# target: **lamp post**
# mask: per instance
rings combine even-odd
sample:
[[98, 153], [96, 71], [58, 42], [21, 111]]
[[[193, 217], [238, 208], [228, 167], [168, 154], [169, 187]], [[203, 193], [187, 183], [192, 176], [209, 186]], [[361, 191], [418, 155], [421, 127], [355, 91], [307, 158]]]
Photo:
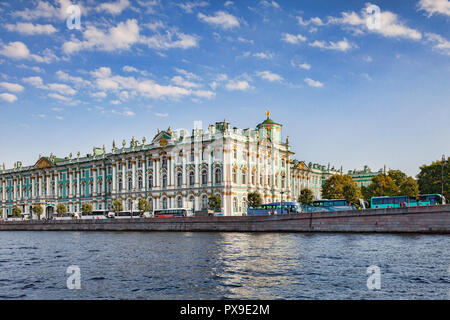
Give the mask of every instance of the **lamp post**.
[[284, 191], [282, 191], [280, 192], [281, 196], [281, 200], [280, 204], [281, 208], [281, 214], [283, 214], [283, 197]]
[[441, 194], [443, 197], [444, 193], [444, 167], [446, 159], [444, 154], [443, 156], [442, 154], [441, 174]]

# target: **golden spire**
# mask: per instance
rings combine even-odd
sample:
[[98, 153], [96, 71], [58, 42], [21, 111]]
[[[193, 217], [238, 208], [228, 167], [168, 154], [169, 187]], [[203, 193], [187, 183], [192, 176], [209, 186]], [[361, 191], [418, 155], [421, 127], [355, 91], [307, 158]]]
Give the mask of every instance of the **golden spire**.
[[267, 117], [268, 119], [270, 115], [270, 110], [267, 110], [265, 113]]

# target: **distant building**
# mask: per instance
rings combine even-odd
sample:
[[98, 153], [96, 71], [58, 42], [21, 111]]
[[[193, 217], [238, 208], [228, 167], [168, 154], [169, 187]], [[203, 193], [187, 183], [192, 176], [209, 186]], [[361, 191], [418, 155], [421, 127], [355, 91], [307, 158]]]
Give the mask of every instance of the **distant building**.
[[381, 169], [376, 172], [372, 172], [370, 168], [366, 165], [365, 165], [363, 169], [359, 171], [355, 169], [356, 170], [349, 170], [348, 173], [357, 184], [358, 186], [363, 187], [368, 187], [371, 183], [372, 178], [380, 174], [385, 173], [385, 169]]

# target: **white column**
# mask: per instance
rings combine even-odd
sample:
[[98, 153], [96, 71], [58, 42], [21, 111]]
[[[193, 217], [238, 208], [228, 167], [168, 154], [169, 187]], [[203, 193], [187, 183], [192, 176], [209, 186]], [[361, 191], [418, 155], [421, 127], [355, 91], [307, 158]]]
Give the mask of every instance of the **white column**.
[[132, 161], [132, 190], [129, 191], [136, 191], [136, 161], [140, 161], [135, 159], [137, 158], [133, 157], [131, 161]]
[[112, 166], [112, 189], [111, 191], [114, 195], [116, 192], [116, 176], [117, 174], [116, 163], [113, 163]]

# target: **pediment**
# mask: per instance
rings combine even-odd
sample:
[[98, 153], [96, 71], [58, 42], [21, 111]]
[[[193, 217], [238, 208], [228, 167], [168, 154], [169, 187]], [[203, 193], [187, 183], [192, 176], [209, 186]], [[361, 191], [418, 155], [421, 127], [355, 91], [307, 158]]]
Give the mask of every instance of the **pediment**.
[[34, 167], [39, 169], [48, 168], [52, 167], [54, 165], [49, 159], [45, 157], [41, 157], [36, 163]]
[[161, 131], [154, 137], [152, 143], [155, 144], [159, 144], [160, 146], [164, 146], [172, 139], [172, 135], [169, 132], [165, 131]]

